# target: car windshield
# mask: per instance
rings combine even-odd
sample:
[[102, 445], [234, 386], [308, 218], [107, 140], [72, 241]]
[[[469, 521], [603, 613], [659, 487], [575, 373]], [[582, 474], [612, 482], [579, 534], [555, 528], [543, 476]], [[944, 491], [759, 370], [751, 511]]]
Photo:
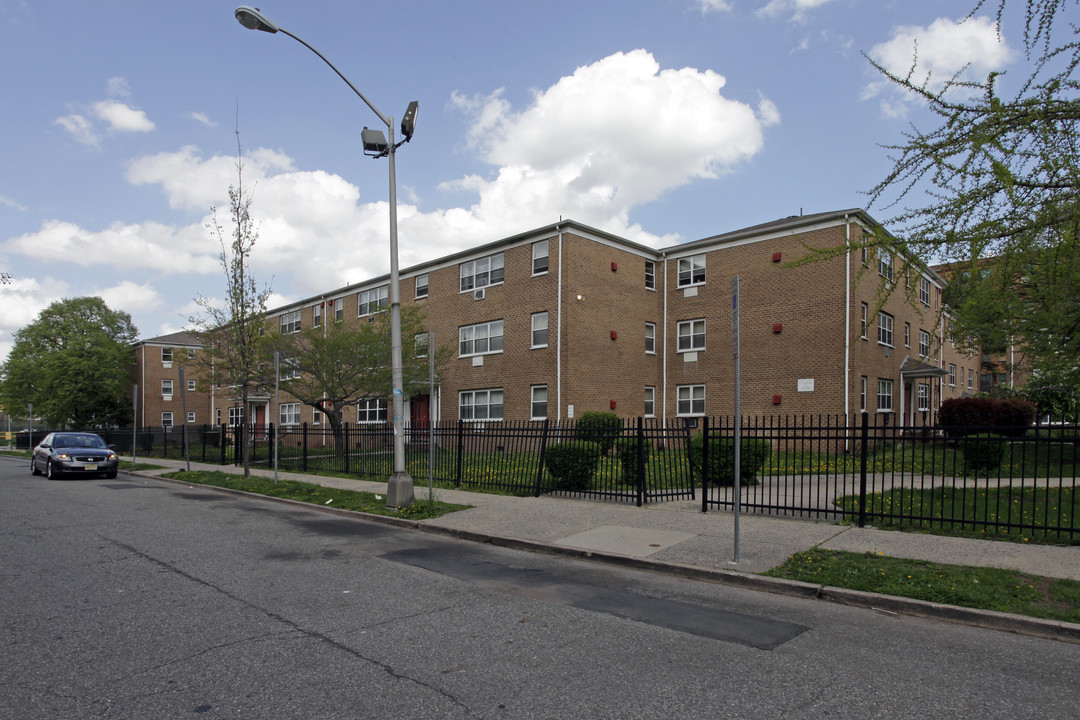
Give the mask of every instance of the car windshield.
[[55, 438], [54, 443], [54, 447], [73, 447], [96, 448], [105, 448], [106, 446], [103, 440], [99, 437], [95, 435], [62, 435]]

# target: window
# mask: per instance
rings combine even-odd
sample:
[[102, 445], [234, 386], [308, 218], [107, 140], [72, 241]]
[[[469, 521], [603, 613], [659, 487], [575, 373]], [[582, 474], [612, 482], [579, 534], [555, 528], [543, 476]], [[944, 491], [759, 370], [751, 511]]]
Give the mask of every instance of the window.
[[862, 376], [861, 379], [860, 404], [860, 411], [866, 411], [867, 405], [867, 386], [868, 380], [867, 376]]
[[388, 286], [383, 286], [373, 289], [359, 292], [358, 298], [358, 317], [368, 316], [386, 309], [388, 302]]
[[196, 353], [194, 348], [188, 348], [187, 351], [187, 357], [190, 359], [194, 359]]
[[463, 357], [477, 355], [499, 353], [503, 352], [503, 320], [498, 320], [486, 323], [463, 327], [459, 329], [459, 356]]
[[655, 323], [645, 323], [645, 350], [647, 354], [655, 354], [656, 350], [655, 345], [655, 339], [656, 327]]
[[967, 385], [968, 389], [973, 389], [974, 383], [974, 376], [973, 369], [968, 369], [967, 373]]
[[300, 403], [282, 403], [279, 407], [279, 425], [298, 425], [300, 422]]
[[678, 287], [682, 287], [701, 284], [705, 283], [705, 276], [706, 256], [702, 254], [678, 259]]
[[162, 395], [167, 396], [172, 396], [174, 388], [173, 387], [173, 380], [169, 379], [163, 379], [161, 382], [161, 387]]
[[196, 381], [192, 380], [188, 380], [187, 383], [187, 391], [194, 392], [196, 389]]
[[318, 304], [313, 306], [313, 310], [312, 327], [320, 327], [322, 323], [322, 304]]
[[299, 367], [299, 362], [297, 358], [280, 358], [279, 365], [279, 380], [289, 380], [302, 377]]
[[230, 427], [235, 427], [241, 425], [244, 421], [243, 407], [230, 407], [228, 411], [229, 415], [228, 423]]
[[481, 390], [466, 391], [459, 393], [459, 419], [464, 420], [501, 420], [503, 416], [503, 389], [485, 389]]
[[428, 355], [430, 342], [428, 333], [421, 333], [414, 336], [414, 357], [419, 358], [427, 357]]
[[171, 348], [161, 348], [161, 358], [163, 363], [171, 363], [173, 360], [173, 352]]
[[878, 341], [880, 345], [893, 346], [893, 325], [894, 321], [893, 316], [887, 313], [880, 312], [878, 320]]
[[893, 381], [890, 379], [878, 379], [878, 395], [877, 406], [878, 412], [891, 412], [893, 407], [892, 397], [893, 389]]
[[415, 299], [425, 298], [428, 296], [429, 286], [429, 278], [428, 274], [417, 275], [415, 279]]
[[893, 277], [893, 259], [891, 253], [882, 247], [879, 251], [879, 275], [886, 279], [888, 281], [892, 281]]
[[904, 341], [905, 347], [911, 348], [910, 339], [910, 323], [905, 321], [904, 326]]
[[547, 347], [548, 341], [548, 313], [546, 312], [532, 314], [531, 319], [531, 348], [540, 348]]
[[948, 384], [952, 387], [956, 387], [956, 365], [950, 362], [949, 369], [949, 379]]
[[868, 321], [868, 305], [865, 303], [861, 303], [861, 333], [860, 337], [863, 339], [868, 339], [867, 333]]
[[704, 415], [705, 409], [705, 385], [677, 386], [677, 414], [680, 416], [695, 416]]
[[655, 261], [645, 260], [645, 288], [651, 290], [655, 290]]
[[868, 266], [869, 249], [868, 245], [869, 239], [867, 236], [864, 236], [862, 245], [861, 246], [861, 262], [863, 266]]
[[322, 425], [322, 413], [320, 410], [313, 408], [312, 417], [312, 425]]
[[919, 355], [925, 358], [930, 356], [930, 336], [929, 332], [920, 329], [919, 334]]
[[161, 413], [161, 426], [165, 429], [170, 429], [173, 425], [173, 412], [169, 411], [166, 411]]
[[930, 403], [930, 385], [926, 383], [918, 383], [918, 411], [923, 412], [929, 411]]
[[546, 385], [539, 385], [531, 387], [531, 419], [536, 420], [541, 420], [547, 418], [547, 405], [548, 393]]
[[930, 306], [931, 288], [930, 280], [926, 278], [921, 278], [919, 288], [919, 298], [922, 303], [928, 307]]
[[193, 411], [189, 411], [187, 414], [187, 422], [190, 423], [195, 423], [196, 421], [196, 413]]
[[385, 422], [387, 419], [387, 403], [385, 399], [379, 398], [370, 398], [359, 402], [357, 406], [357, 423], [372, 423]]
[[655, 387], [650, 386], [646, 386], [644, 398], [644, 417], [655, 417]]
[[499, 254], [460, 264], [460, 290], [463, 292], [490, 285], [501, 284], [504, 279], [504, 254]]
[[339, 298], [334, 301], [335, 320], [339, 321], [343, 319], [343, 298]]
[[548, 255], [548, 240], [544, 240], [532, 244], [532, 275], [538, 275], [548, 273], [549, 264]]
[[705, 348], [705, 319], [699, 319], [699, 320], [685, 321], [678, 323], [678, 352], [702, 350]]
[[282, 334], [291, 334], [299, 332], [301, 328], [301, 311], [298, 310], [285, 313], [280, 317], [280, 330]]
[[221, 408], [217, 408], [215, 411], [215, 423], [218, 425], [222, 424], [221, 423], [221, 419], [222, 415]]

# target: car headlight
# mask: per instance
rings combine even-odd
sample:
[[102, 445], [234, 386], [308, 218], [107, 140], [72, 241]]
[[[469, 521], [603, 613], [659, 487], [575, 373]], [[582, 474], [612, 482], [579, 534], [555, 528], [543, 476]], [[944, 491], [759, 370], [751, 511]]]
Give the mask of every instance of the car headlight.
[[66, 453], [60, 453], [59, 452], [58, 457], [60, 460], [67, 461], [71, 459], [69, 455]]
[[117, 459], [117, 455], [114, 453], [110, 453], [108, 458], [111, 462], [112, 461]]

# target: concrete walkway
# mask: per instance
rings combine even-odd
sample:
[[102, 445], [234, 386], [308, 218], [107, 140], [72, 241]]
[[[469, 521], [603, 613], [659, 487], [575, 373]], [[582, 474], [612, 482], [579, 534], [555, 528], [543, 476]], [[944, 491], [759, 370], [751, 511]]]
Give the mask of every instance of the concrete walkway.
[[[790, 555], [816, 547], [959, 565], [1010, 569], [1047, 577], [1080, 581], [1080, 546], [1064, 547], [939, 536], [746, 514], [740, 516], [739, 561], [734, 563], [734, 515], [730, 512], [701, 513], [699, 501], [675, 501], [650, 504], [640, 508], [628, 503], [547, 497], [524, 498], [436, 488], [435, 495], [441, 501], [473, 506], [435, 519], [394, 522], [474, 540], [607, 561], [772, 591], [803, 595], [898, 612], [939, 618], [1080, 642], [1080, 625], [956, 608], [762, 577], [756, 575], [782, 564]], [[277, 477], [339, 488], [386, 494], [386, 483], [280, 472]], [[191, 464], [191, 469], [242, 473], [241, 467]], [[146, 462], [183, 470], [184, 462], [152, 459]], [[416, 478], [416, 497], [427, 497], [427, 484]], [[271, 477], [274, 472], [255, 468], [251, 473]], [[169, 470], [136, 472], [154, 476]]]

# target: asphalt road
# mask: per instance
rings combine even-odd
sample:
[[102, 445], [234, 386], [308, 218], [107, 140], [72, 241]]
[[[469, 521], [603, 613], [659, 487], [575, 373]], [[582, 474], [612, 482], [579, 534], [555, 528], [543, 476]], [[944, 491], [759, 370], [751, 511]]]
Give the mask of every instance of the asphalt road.
[[29, 475], [28, 463], [0, 457], [0, 719], [117, 718], [289, 718], [890, 718], [1080, 718], [1080, 646], [792, 598], [486, 546], [194, 487], [123, 475], [115, 480], [50, 481]]

